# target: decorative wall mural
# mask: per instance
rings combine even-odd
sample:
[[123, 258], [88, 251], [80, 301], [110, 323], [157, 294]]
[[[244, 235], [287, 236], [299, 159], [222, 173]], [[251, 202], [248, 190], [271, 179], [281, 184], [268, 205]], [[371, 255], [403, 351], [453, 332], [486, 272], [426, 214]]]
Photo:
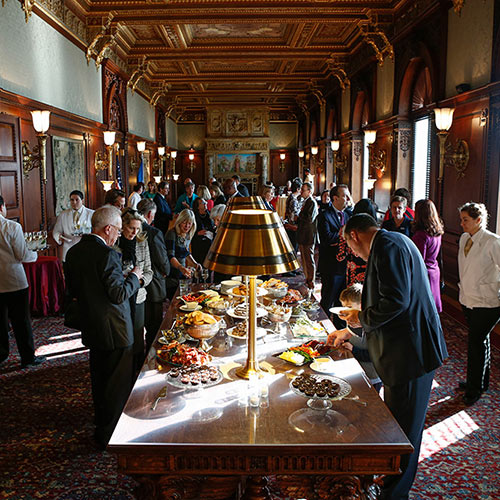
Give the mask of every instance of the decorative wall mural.
[[85, 194], [86, 190], [85, 175], [84, 142], [85, 141], [53, 136], [52, 141], [53, 162], [55, 191], [55, 214], [57, 215], [63, 210], [69, 208], [69, 195], [74, 190], [80, 190]]
[[256, 173], [256, 154], [219, 154], [216, 161], [217, 167], [217, 173], [221, 174], [233, 172], [244, 173]]

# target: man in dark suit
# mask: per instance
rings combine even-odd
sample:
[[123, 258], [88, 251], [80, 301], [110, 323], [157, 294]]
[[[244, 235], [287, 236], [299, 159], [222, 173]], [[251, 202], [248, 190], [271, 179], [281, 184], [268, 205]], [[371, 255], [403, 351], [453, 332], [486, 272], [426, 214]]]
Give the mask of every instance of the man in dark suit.
[[249, 197], [250, 195], [248, 189], [245, 185], [241, 183], [241, 179], [239, 175], [233, 175], [232, 178], [235, 182], [236, 183], [238, 192], [244, 197]]
[[[322, 284], [321, 295], [321, 305], [324, 311], [328, 312], [332, 305], [340, 305], [339, 297], [346, 284], [346, 263], [345, 259], [338, 261], [337, 257], [339, 246], [339, 235], [341, 229], [349, 219], [352, 213], [348, 206], [350, 199], [350, 193], [347, 185], [342, 184], [333, 187], [330, 192], [331, 205], [320, 213], [318, 217], [318, 232], [320, 241], [319, 252], [319, 270]], [[338, 319], [338, 315], [334, 315], [334, 321], [340, 321], [334, 325], [340, 329], [344, 326], [342, 321]]]
[[156, 204], [150, 200], [144, 199], [137, 206], [138, 212], [144, 216], [146, 222], [143, 223], [142, 228], [147, 234], [147, 238], [153, 272], [153, 278], [150, 284], [146, 287], [147, 293], [145, 308], [146, 348], [146, 352], [148, 352], [160, 327], [163, 316], [163, 302], [166, 297], [166, 278], [170, 272], [170, 263], [168, 257], [163, 234], [160, 230], [150, 225], [154, 219], [156, 212]]
[[223, 186], [223, 191], [226, 198], [226, 204], [231, 199], [235, 197], [242, 197], [241, 193], [237, 190], [237, 186], [236, 183], [233, 178], [229, 178], [224, 181]]
[[[362, 327], [366, 335], [369, 353], [376, 370], [384, 384], [384, 398], [385, 402], [414, 447], [413, 454], [402, 457], [401, 464], [402, 474], [398, 476], [388, 476], [384, 484], [384, 498], [395, 499], [407, 499], [415, 477], [426, 412], [435, 370], [441, 365], [447, 356], [447, 352], [439, 317], [430, 288], [427, 271], [420, 253], [412, 241], [404, 235], [379, 229], [375, 220], [367, 214], [360, 214], [352, 217], [345, 226], [345, 238], [349, 247], [366, 261], [367, 265], [362, 297], [362, 311], [350, 311], [341, 315], [351, 327]], [[350, 334], [340, 332], [335, 341], [336, 345], [348, 338]]]
[[158, 191], [154, 197], [153, 200], [157, 207], [157, 209], [154, 221], [154, 226], [158, 229], [165, 234], [168, 229], [170, 221], [172, 220], [172, 211], [170, 206], [166, 198], [168, 194], [169, 190], [169, 186], [168, 182], [163, 181], [158, 184]]
[[314, 256], [315, 245], [317, 238], [317, 232], [316, 221], [318, 214], [318, 206], [312, 195], [313, 191], [312, 184], [305, 182], [301, 188], [301, 196], [303, 199], [302, 207], [297, 219], [297, 236], [296, 240], [298, 244], [301, 255], [302, 264], [307, 286], [310, 290], [314, 290], [314, 283], [316, 271], [316, 266]]
[[92, 217], [92, 233], [82, 237], [81, 241], [68, 251], [64, 267], [65, 271], [66, 284], [70, 298], [77, 300], [82, 334], [82, 343], [89, 348], [90, 373], [96, 425], [95, 439], [103, 449], [109, 440], [123, 409], [132, 386], [133, 374], [133, 359], [132, 346], [134, 339], [129, 299], [139, 288], [139, 281], [142, 277], [142, 273], [137, 267], [124, 279], [119, 253], [111, 248], [121, 232], [122, 222], [120, 211], [116, 207], [106, 206], [96, 210]]

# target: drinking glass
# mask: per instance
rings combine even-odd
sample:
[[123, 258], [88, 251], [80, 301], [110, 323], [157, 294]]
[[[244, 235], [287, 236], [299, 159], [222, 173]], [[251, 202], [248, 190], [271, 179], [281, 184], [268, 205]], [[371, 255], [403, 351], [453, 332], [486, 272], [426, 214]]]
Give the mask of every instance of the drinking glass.
[[189, 293], [190, 289], [190, 280], [186, 279], [180, 279], [179, 282], [179, 294], [182, 296], [186, 295]]
[[122, 265], [122, 270], [123, 274], [125, 277], [128, 276], [134, 267], [133, 261], [131, 260], [123, 260]]
[[201, 274], [201, 278], [202, 278], [204, 283], [206, 284], [209, 277], [209, 270], [205, 268], [202, 268]]

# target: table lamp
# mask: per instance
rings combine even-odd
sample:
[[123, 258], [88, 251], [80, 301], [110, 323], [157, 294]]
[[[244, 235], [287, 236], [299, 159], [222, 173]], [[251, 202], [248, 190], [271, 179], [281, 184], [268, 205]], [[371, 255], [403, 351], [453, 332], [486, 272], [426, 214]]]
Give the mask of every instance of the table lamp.
[[[239, 377], [247, 379], [253, 374], [261, 373], [256, 356], [256, 330], [257, 326], [256, 309], [256, 276], [264, 274], [279, 274], [296, 270], [299, 266], [296, 255], [279, 217], [275, 212], [255, 208], [235, 209], [228, 208], [225, 213], [203, 265], [207, 268], [220, 273], [233, 275], [241, 274], [249, 276], [249, 286], [248, 295], [249, 299], [248, 352], [246, 364], [235, 372]], [[254, 200], [258, 205], [260, 200]]]

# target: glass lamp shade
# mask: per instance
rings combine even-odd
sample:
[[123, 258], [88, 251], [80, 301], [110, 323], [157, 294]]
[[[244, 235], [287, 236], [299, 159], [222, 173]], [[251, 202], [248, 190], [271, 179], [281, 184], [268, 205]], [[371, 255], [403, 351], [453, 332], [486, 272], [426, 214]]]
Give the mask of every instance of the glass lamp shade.
[[435, 116], [435, 121], [437, 129], [441, 131], [448, 131], [452, 124], [453, 118], [454, 108], [437, 108], [434, 110]]
[[311, 149], [311, 153], [314, 157], [318, 152], [318, 147], [316, 146], [312, 146]]
[[112, 188], [114, 181], [110, 180], [101, 180], [101, 182], [103, 185], [103, 187], [104, 191], [108, 191]]
[[280, 160], [284, 161], [286, 157], [286, 154], [284, 153], [280, 153]]
[[171, 176], [173, 176], [173, 180], [176, 181], [179, 179], [179, 174], [175, 174], [175, 173]]
[[332, 140], [331, 143], [331, 147], [332, 151], [338, 151], [340, 146], [340, 141], [338, 140]]
[[50, 111], [42, 111], [39, 110], [35, 111], [31, 111], [32, 116], [33, 126], [36, 132], [44, 134], [48, 130], [50, 126]]
[[365, 139], [366, 143], [370, 145], [375, 143], [376, 139], [376, 130], [366, 130], [364, 131]]
[[139, 152], [143, 152], [145, 151], [146, 143], [145, 141], [138, 141], [137, 144], [137, 149]]
[[304, 152], [303, 150], [299, 150], [298, 153], [299, 158], [303, 158], [304, 156]]
[[165, 154], [165, 147], [160, 146], [159, 148], [158, 146], [158, 155], [160, 156], [164, 156]]
[[194, 159], [194, 154], [192, 153], [190, 153], [188, 157], [190, 161], [193, 161]]
[[105, 145], [107, 146], [111, 146], [114, 144], [115, 140], [116, 132], [112, 131], [106, 131], [103, 133]]
[[174, 160], [177, 156], [177, 152], [176, 150], [172, 150], [171, 152], [171, 156]]
[[279, 274], [298, 269], [299, 265], [295, 253], [281, 221], [277, 213], [267, 210], [243, 209], [231, 210], [227, 209], [228, 214], [221, 222], [218, 230], [203, 265], [207, 268], [224, 274], [257, 276], [264, 274]]
[[163, 177], [159, 176], [153, 176], [154, 179], [157, 184], [159, 184], [161, 182], [161, 178]]
[[368, 178], [364, 180], [364, 184], [365, 183], [367, 189], [370, 190], [374, 188], [374, 185], [377, 180], [376, 178]]

